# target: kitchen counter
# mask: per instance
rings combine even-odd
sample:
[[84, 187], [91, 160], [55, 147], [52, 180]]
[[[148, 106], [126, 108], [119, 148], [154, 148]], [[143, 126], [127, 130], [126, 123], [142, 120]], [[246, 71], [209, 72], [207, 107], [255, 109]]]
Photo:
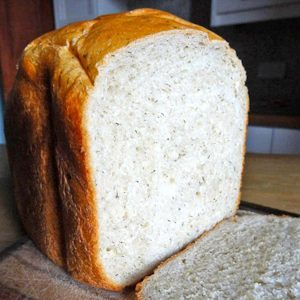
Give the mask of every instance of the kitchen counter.
[[300, 155], [278, 155], [246, 154], [245, 168], [243, 176], [242, 195], [242, 200], [245, 205], [253, 206], [257, 205], [300, 215]]

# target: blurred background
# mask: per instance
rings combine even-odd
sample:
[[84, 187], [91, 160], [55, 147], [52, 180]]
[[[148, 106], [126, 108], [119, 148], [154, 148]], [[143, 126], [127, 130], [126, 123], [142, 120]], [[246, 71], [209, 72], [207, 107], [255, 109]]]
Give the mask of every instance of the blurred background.
[[250, 96], [250, 107], [246, 161], [242, 189], [242, 206], [263, 209], [267, 211], [300, 215], [300, 13], [300, 0], [0, 0], [0, 178], [0, 249], [16, 240], [22, 233], [16, 221], [15, 209], [12, 203], [12, 187], [7, 160], [3, 130], [3, 114], [5, 103], [11, 89], [16, 72], [16, 65], [23, 49], [30, 41], [44, 33], [72, 22], [94, 18], [99, 15], [124, 11], [142, 7], [155, 8], [167, 11], [208, 28], [225, 38], [236, 51], [243, 63], [247, 72], [247, 84]]

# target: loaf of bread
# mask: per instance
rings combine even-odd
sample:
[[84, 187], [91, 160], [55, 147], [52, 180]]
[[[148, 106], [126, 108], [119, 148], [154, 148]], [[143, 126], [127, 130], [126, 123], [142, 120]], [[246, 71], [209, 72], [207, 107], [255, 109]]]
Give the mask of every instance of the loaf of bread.
[[100, 17], [94, 20], [73, 24], [47, 34], [35, 40], [26, 47], [20, 61], [14, 87], [6, 108], [6, 134], [9, 158], [18, 210], [26, 231], [41, 251], [56, 263], [64, 267], [74, 278], [94, 286], [117, 291], [138, 281], [162, 261], [179, 250], [223, 219], [234, 215], [238, 206], [244, 153], [247, 121], [248, 101], [244, 68], [235, 53], [223, 39], [210, 31], [164, 12], [148, 9], [141, 9], [125, 13]]
[[205, 234], [193, 244], [179, 254], [172, 257], [155, 271], [153, 275], [147, 278], [137, 286], [137, 296], [138, 300], [163, 299], [233, 299], [300, 299], [300, 220], [296, 218], [269, 216], [254, 215], [250, 216], [238, 217], [234, 220], [221, 222], [215, 229]]

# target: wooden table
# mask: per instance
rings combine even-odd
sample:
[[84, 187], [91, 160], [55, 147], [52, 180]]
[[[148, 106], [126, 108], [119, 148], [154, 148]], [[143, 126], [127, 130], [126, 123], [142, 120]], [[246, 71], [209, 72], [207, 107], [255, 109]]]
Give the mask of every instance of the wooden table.
[[247, 154], [243, 179], [242, 192], [242, 201], [246, 204], [262, 206], [284, 211], [291, 213], [300, 215], [300, 156], [292, 155], [267, 155]]

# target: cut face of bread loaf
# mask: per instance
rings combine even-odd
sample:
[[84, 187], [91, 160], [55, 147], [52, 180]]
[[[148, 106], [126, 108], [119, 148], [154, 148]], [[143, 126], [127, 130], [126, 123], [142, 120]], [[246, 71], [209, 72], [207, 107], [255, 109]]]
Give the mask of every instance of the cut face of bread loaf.
[[[139, 10], [127, 13], [107, 16], [91, 21], [72, 25], [42, 37], [28, 46], [23, 55], [13, 95], [7, 106], [6, 129], [10, 161], [16, 188], [15, 192], [21, 217], [28, 233], [44, 253], [56, 262], [62, 264], [76, 279], [104, 288], [119, 290], [138, 281], [163, 260], [176, 252], [220, 221], [235, 214], [238, 204], [246, 134], [248, 101], [244, 70], [234, 51], [219, 37], [203, 28], [187, 22], [169, 14], [153, 10]], [[45, 187], [54, 193], [44, 193]], [[21, 150], [16, 149], [22, 139]], [[24, 180], [25, 169], [29, 176]]]
[[108, 56], [98, 70], [99, 74], [87, 105], [86, 116], [92, 174], [95, 185], [100, 237], [99, 254], [109, 276], [121, 284], [130, 284], [143, 276], [159, 262], [180, 249], [189, 242], [224, 218], [233, 215], [237, 206], [243, 157], [246, 104], [245, 76], [240, 64], [225, 42], [210, 42], [206, 34], [193, 30], [174, 30], [156, 34], [133, 43]]
[[243, 216], [234, 221], [225, 221], [202, 237], [186, 250], [170, 259], [156, 270], [153, 275], [145, 279], [138, 287], [138, 299], [277, 299], [299, 299], [300, 295], [300, 224], [299, 219], [286, 217], [264, 216]]

